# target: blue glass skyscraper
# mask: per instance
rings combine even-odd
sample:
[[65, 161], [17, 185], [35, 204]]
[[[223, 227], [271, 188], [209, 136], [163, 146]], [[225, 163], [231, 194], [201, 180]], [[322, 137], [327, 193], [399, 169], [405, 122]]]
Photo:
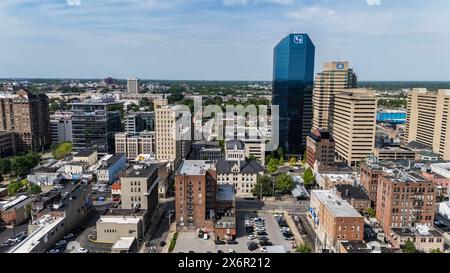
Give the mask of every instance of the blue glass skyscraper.
[[273, 86], [273, 105], [279, 106], [279, 144], [290, 154], [298, 154], [302, 153], [306, 145], [306, 136], [311, 131], [312, 123], [312, 101], [314, 74], [315, 47], [311, 40], [307, 34], [290, 34], [281, 41], [274, 49]]

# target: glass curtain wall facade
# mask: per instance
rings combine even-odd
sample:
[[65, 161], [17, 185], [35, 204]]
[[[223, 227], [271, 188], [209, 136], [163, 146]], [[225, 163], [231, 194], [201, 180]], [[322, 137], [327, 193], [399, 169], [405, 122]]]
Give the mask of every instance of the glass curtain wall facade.
[[314, 74], [315, 46], [307, 34], [290, 34], [281, 41], [274, 49], [273, 86], [273, 105], [279, 106], [279, 144], [288, 154], [302, 154], [306, 146], [306, 136], [311, 131], [312, 123], [312, 103]]

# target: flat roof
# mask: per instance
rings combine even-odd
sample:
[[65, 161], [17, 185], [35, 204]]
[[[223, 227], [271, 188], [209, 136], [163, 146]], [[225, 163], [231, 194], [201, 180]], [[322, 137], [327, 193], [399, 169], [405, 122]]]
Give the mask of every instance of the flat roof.
[[93, 150], [83, 150], [74, 155], [74, 157], [88, 157], [95, 153], [97, 151]]
[[120, 250], [124, 249], [129, 250], [132, 246], [136, 239], [135, 237], [120, 237], [118, 241], [112, 246], [112, 250], [116, 249], [120, 249]]
[[44, 215], [32, 224], [40, 226], [23, 241], [7, 252], [10, 253], [31, 253], [36, 245], [38, 245], [43, 238], [63, 221], [66, 219], [64, 217], [60, 217], [56, 218], [49, 215]]
[[362, 217], [347, 201], [343, 200], [335, 195], [332, 194], [332, 191], [324, 190], [312, 190], [311, 194], [316, 196], [324, 206], [326, 206], [335, 217]]
[[205, 175], [207, 170], [209, 170], [212, 166], [212, 164], [207, 161], [197, 160], [185, 160], [177, 173], [177, 174], [184, 175]]
[[121, 216], [113, 217], [107, 216], [109, 217], [101, 216], [101, 218], [97, 221], [105, 223], [126, 224], [137, 224], [141, 221], [141, 217], [137, 215], [134, 217], [131, 215], [127, 216]]

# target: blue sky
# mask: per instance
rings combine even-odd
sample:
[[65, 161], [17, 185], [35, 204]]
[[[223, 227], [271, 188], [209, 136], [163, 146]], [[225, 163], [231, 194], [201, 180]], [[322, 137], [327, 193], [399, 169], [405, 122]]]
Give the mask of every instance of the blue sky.
[[209, 0], [0, 0], [0, 77], [104, 78], [108, 76], [123, 78], [132, 75], [148, 79], [221, 80], [271, 80], [273, 47], [290, 31], [308, 33], [316, 45], [316, 70], [320, 70], [323, 62], [338, 59], [349, 60], [361, 80], [450, 80], [450, 30], [449, 25], [450, 1], [445, 0]]

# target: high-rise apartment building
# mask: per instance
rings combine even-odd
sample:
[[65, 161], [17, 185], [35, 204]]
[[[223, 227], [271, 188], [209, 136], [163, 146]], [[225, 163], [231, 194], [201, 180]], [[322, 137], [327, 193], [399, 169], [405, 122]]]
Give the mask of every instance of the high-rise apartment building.
[[306, 148], [306, 136], [311, 131], [312, 123], [312, 103], [314, 72], [315, 50], [315, 46], [307, 34], [290, 34], [281, 41], [274, 49], [273, 84], [273, 105], [279, 107], [279, 144], [290, 154], [300, 154]]
[[[181, 159], [187, 157], [190, 151], [190, 144], [192, 140], [191, 130], [192, 126], [191, 111], [186, 111], [180, 106], [172, 106], [167, 104], [167, 100], [162, 100], [160, 101], [155, 101], [155, 122], [156, 144], [156, 159], [162, 161], [175, 161], [177, 162]], [[184, 122], [180, 120], [184, 118]]]
[[133, 94], [138, 94], [139, 92], [139, 79], [138, 79], [135, 77], [131, 77], [127, 79], [127, 87], [128, 93]]
[[349, 89], [340, 93], [335, 96], [335, 101], [333, 121], [333, 127], [337, 159], [342, 161], [350, 166], [356, 166], [358, 162], [367, 158], [373, 151], [375, 139], [376, 127], [376, 119], [377, 99], [372, 91], [365, 89]]
[[85, 100], [84, 102], [72, 103], [72, 111], [73, 115], [72, 122], [73, 150], [77, 152], [86, 149], [96, 149], [99, 155], [105, 155], [109, 153], [114, 153], [114, 135], [121, 131], [121, 117], [119, 111], [117, 111], [121, 106], [121, 104], [114, 101], [114, 99], [104, 97], [104, 98]]
[[405, 134], [405, 138], [407, 142], [415, 141], [433, 148], [434, 152], [438, 154], [444, 160], [450, 160], [450, 120], [448, 116], [450, 109], [450, 90], [429, 91], [426, 89], [414, 89], [408, 93], [407, 116], [407, 121]]
[[130, 133], [138, 133], [144, 131], [154, 131], [155, 129], [155, 113], [153, 112], [136, 112], [138, 113], [133, 113], [126, 116], [124, 121], [125, 125], [125, 132]]
[[419, 174], [414, 172], [401, 171], [396, 175], [388, 175], [382, 176], [378, 186], [376, 216], [385, 233], [389, 236], [392, 228], [411, 228], [421, 224], [432, 227], [434, 222], [435, 208], [435, 199], [436, 195], [434, 186], [432, 181], [428, 180]]
[[156, 152], [155, 137], [155, 132], [145, 131], [137, 134], [125, 133], [119, 133], [115, 134], [115, 152], [120, 154], [124, 154], [128, 159], [133, 159], [137, 158], [141, 154], [153, 154]]
[[314, 111], [313, 120], [313, 128], [316, 129], [332, 130], [334, 102], [335, 95], [339, 94], [346, 89], [356, 88], [357, 82], [357, 77], [349, 67], [349, 62], [328, 62], [323, 65], [323, 71], [317, 74], [314, 85], [313, 107]]
[[214, 220], [214, 215], [217, 187], [216, 172], [213, 167], [213, 166], [205, 161], [191, 161], [185, 160], [176, 172], [175, 180], [176, 198], [175, 205], [177, 227], [196, 228], [205, 228], [207, 220]]
[[72, 132], [72, 112], [56, 112], [50, 116], [51, 135], [52, 143], [72, 142], [73, 141]]
[[22, 89], [14, 93], [0, 93], [0, 131], [12, 131], [15, 135], [16, 152], [26, 152], [30, 150], [40, 151], [51, 144], [50, 126], [49, 103], [48, 97], [44, 94], [33, 94], [28, 90]]

